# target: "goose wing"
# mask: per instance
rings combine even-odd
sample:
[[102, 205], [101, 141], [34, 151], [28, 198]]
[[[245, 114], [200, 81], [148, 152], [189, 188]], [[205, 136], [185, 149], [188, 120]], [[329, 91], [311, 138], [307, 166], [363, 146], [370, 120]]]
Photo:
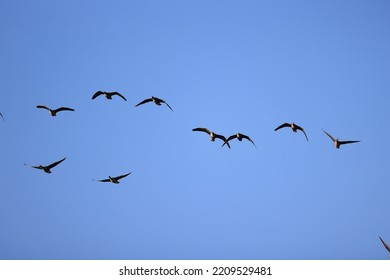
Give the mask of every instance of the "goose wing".
[[161, 100], [161, 102], [166, 104], [169, 108], [172, 112], [173, 110], [169, 104], [163, 100]]
[[50, 169], [56, 166], [62, 162], [66, 159], [66, 157], [62, 159], [51, 164], [47, 166], [46, 167]]
[[389, 253], [390, 253], [390, 248], [388, 244], [379, 236], [380, 239], [382, 243]]
[[24, 163], [24, 165], [37, 169], [42, 169], [42, 167], [40, 166], [35, 166], [28, 164]]
[[144, 104], [148, 102], [151, 102], [152, 100], [152, 98], [148, 98], [142, 101], [136, 105], [134, 106], [136, 107], [140, 105]]
[[303, 128], [297, 125], [295, 125], [297, 130], [299, 130], [303, 132], [305, 136], [307, 141], [308, 141], [308, 137], [307, 137], [306, 133]]
[[55, 112], [66, 111], [76, 111], [74, 109], [67, 107], [59, 107], [61, 108], [57, 108], [55, 111]]
[[225, 143], [223, 144], [227, 143], [226, 144], [230, 149], [230, 144], [228, 142], [225, 136], [214, 133], [214, 137], [220, 139]]
[[233, 139], [237, 138], [237, 135], [235, 134], [230, 136], [224, 141], [224, 145], [223, 143], [222, 148], [226, 143], [230, 148], [230, 144], [228, 142]]
[[256, 147], [255, 143], [254, 142], [249, 136], [242, 134], [241, 133], [242, 138], [244, 138], [248, 140]]
[[361, 142], [359, 141], [339, 141], [340, 145], [354, 143]]
[[129, 173], [115, 177], [113, 177], [113, 179], [118, 180], [119, 180], [129, 175], [130, 174], [132, 173], [130, 171]]
[[287, 127], [291, 127], [291, 124], [289, 123], [284, 123], [282, 124], [273, 130], [276, 131], [282, 128]]
[[201, 127], [192, 129], [192, 131], [201, 131], [206, 133], [210, 135], [211, 133], [211, 131], [209, 129], [205, 128], [199, 128]]
[[95, 180], [93, 181], [106, 182], [111, 182], [111, 180], [109, 179], [103, 179], [101, 180]]
[[102, 91], [97, 91], [92, 97], [92, 99], [94, 99], [99, 96], [105, 93]]
[[125, 97], [121, 94], [118, 92], [112, 92], [111, 95], [116, 95], [120, 97], [124, 100], [127, 101]]
[[334, 138], [328, 133], [324, 130], [322, 129], [326, 135], [327, 134], [329, 137], [330, 138], [331, 138], [334, 143], [336, 140], [335, 138]]
[[45, 109], [50, 111], [50, 108], [46, 107], [48, 106], [41, 105], [37, 105], [36, 108], [40, 108]]

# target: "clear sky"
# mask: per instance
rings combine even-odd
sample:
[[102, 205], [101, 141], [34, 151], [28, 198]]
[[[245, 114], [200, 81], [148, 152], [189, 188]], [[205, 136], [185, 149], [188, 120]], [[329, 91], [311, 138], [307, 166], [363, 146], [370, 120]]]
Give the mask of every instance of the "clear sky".
[[[0, 111], [6, 120], [0, 122], [1, 146], [0, 175], [0, 259], [386, 259], [389, 255], [377, 236], [390, 243], [389, 165], [390, 137], [386, 126], [389, 121], [390, 3], [384, 0], [318, 1], [170, 1], [34, 1], [2, 0], [0, 4], [0, 56], [1, 94]], [[257, 147], [246, 141], [231, 140], [231, 148], [221, 147], [222, 141], [211, 142], [207, 133], [191, 131], [196, 127], [206, 127], [227, 137], [238, 132], [250, 135]], [[60, 112], [55, 118], [35, 105], [74, 107], [75, 112]], [[285, 122], [294, 122], [303, 127], [310, 140], [286, 127], [276, 132], [274, 128]], [[92, 101], [91, 96], [98, 90], [119, 91], [128, 101], [115, 96], [110, 101], [101, 96]], [[63, 158], [68, 158], [48, 174], [23, 164], [46, 165]], [[163, 99], [174, 109], [149, 103], [138, 107], [133, 105], [153, 95]], [[341, 140], [361, 140], [337, 150], [322, 128]], [[132, 172], [117, 185], [93, 181]]]

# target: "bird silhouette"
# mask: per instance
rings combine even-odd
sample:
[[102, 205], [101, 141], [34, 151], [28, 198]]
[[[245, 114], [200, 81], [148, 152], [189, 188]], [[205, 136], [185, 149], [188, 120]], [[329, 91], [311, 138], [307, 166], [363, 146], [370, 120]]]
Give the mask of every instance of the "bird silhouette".
[[[380, 239], [382, 243], [389, 253], [390, 253], [390, 248], [388, 244], [386, 244], [386, 242], [379, 236]], [[390, 259], [390, 256], [389, 257]]]
[[35, 107], [40, 108], [48, 110], [51, 115], [52, 116], [56, 116], [57, 113], [61, 111], [75, 111], [74, 109], [66, 107], [62, 107], [55, 109], [51, 109], [46, 106], [42, 105], [38, 105]]
[[191, 130], [194, 131], [199, 131], [207, 133], [210, 137], [210, 141], [212, 141], [214, 142], [216, 138], [220, 139], [225, 143], [226, 143], [229, 148], [230, 148], [230, 144], [227, 142], [226, 141], [226, 137], [222, 135], [216, 134], [215, 132], [208, 130], [210, 129], [204, 128], [195, 128]]
[[96, 180], [94, 181], [105, 182], [111, 182], [115, 184], [119, 184], [120, 183], [119, 180], [129, 175], [130, 174], [132, 173], [130, 171], [129, 173], [115, 177], [107, 176], [109, 177], [108, 179]]
[[334, 143], [335, 147], [338, 149], [339, 149], [341, 145], [346, 144], [361, 142], [359, 141], [340, 141], [338, 138], [336, 139], [329, 134], [329, 133], [322, 129], [324, 132], [324, 133], [328, 135]]
[[256, 148], [256, 146], [253, 140], [248, 136], [241, 133], [237, 133], [237, 134], [232, 135], [229, 137], [227, 139], [222, 146], [223, 147], [226, 143], [227, 145], [229, 141], [236, 138], [240, 141], [242, 141], [242, 139], [246, 139], [249, 140]]
[[45, 166], [40, 165], [38, 166], [34, 166], [24, 163], [24, 165], [29, 166], [34, 168], [43, 170], [45, 172], [50, 174], [51, 173], [52, 173], [50, 169], [56, 166], [62, 162], [66, 159], [66, 157], [49, 165]]
[[169, 108], [170, 109], [173, 111], [173, 110], [168, 103], [167, 103], [163, 100], [159, 98], [153, 96], [150, 98], [148, 98], [142, 101], [136, 105], [135, 106], [135, 107], [139, 107], [138, 106], [149, 102], [153, 102], [160, 107], [161, 103], [165, 103]]
[[97, 91], [92, 97], [92, 99], [94, 99], [99, 96], [102, 95], [104, 95], [106, 98], [111, 100], [112, 98], [112, 96], [116, 95], [120, 97], [124, 100], [127, 101], [125, 97], [121, 94], [118, 92], [109, 92], [101, 91]]
[[281, 125], [274, 129], [274, 131], [276, 131], [280, 129], [285, 127], [289, 127], [291, 128], [293, 132], [297, 132], [297, 130], [299, 130], [303, 132], [305, 136], [307, 141], [308, 141], [308, 138], [303, 128], [299, 126], [294, 123], [287, 123], [288, 122], [281, 124]]

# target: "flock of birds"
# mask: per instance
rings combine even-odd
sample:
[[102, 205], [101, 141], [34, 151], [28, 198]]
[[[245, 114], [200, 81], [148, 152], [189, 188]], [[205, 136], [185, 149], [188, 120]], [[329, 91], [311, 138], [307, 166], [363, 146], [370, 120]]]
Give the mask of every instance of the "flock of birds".
[[[236, 139], [241, 142], [244, 139], [249, 140], [256, 148], [256, 145], [252, 139], [247, 135], [241, 133], [237, 133], [226, 138], [226, 137], [222, 135], [203, 127], [192, 128], [192, 131], [204, 132], [208, 134], [212, 142], [219, 138], [223, 143], [221, 147], [226, 146], [231, 149], [229, 141]], [[286, 122], [275, 128], [274, 131], [277, 131], [283, 128], [290, 128], [294, 132], [301, 131], [308, 142], [309, 140], [304, 128], [294, 123], [290, 123]], [[151, 102], [159, 106], [164, 104], [172, 111], [173, 111], [172, 107], [162, 99], [153, 96], [150, 98], [146, 98], [134, 106], [136, 107]], [[33, 168], [42, 170], [48, 174], [52, 173], [51, 169], [63, 162], [66, 158], [66, 157], [62, 159], [45, 166], [41, 165], [32, 165], [24, 163], [24, 165], [29, 166]], [[52, 109], [44, 105], [37, 105], [36, 108], [47, 110], [53, 118], [60, 112], [65, 111], [75, 111], [75, 109], [67, 107], [61, 107], [54, 109]], [[128, 100], [120, 93], [116, 92], [97, 91], [92, 97], [92, 100], [102, 95], [108, 99], [111, 100], [113, 96], [117, 96], [126, 101]], [[340, 149], [341, 145], [361, 142], [357, 140], [352, 140], [342, 141], [337, 138], [335, 138], [329, 133], [322, 129], [325, 134], [332, 140], [336, 149]], [[120, 184], [119, 180], [124, 178], [131, 174], [131, 172], [125, 174], [113, 177], [109, 175], [107, 179], [92, 180], [100, 182], [110, 182], [116, 184]], [[390, 246], [379, 236], [380, 240], [385, 248], [390, 254]], [[4, 122], [4, 115], [0, 112], [0, 115]]]

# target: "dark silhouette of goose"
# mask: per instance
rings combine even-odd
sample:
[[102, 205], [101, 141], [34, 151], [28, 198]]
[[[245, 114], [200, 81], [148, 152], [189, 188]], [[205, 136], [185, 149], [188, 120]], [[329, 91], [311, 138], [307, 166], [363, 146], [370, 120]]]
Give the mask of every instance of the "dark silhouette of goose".
[[226, 143], [227, 145], [229, 141], [236, 138], [240, 141], [242, 141], [242, 139], [246, 139], [249, 140], [256, 148], [256, 146], [253, 140], [248, 136], [241, 133], [237, 133], [237, 134], [232, 135], [229, 137], [227, 139], [222, 146], [223, 147]]
[[120, 97], [124, 100], [127, 101], [125, 97], [121, 94], [118, 92], [109, 92], [101, 91], [97, 91], [92, 97], [92, 99], [94, 99], [99, 96], [102, 95], [104, 95], [106, 98], [111, 100], [112, 98], [112, 96], [116, 95]]
[[45, 166], [40, 165], [38, 166], [34, 166], [24, 163], [24, 165], [29, 166], [34, 168], [43, 170], [45, 172], [50, 174], [51, 173], [52, 173], [50, 169], [56, 166], [62, 162], [66, 159], [66, 157], [49, 165]]
[[217, 134], [210, 130], [206, 128], [195, 128], [191, 130], [194, 131], [201, 131], [206, 133], [209, 134], [210, 138], [211, 139], [209, 140], [214, 142], [216, 138], [220, 139], [225, 142], [230, 149], [230, 144], [226, 141], [226, 137], [225, 137], [222, 135]]
[[281, 125], [274, 129], [274, 131], [276, 131], [280, 129], [285, 127], [289, 127], [291, 128], [293, 132], [297, 132], [297, 130], [299, 130], [303, 132], [305, 136], [307, 141], [308, 141], [308, 138], [303, 128], [294, 123], [287, 123], [288, 122], [281, 124]]
[[162, 102], [163, 103], [166, 104], [169, 108], [170, 109], [173, 111], [173, 110], [168, 103], [167, 103], [163, 100], [159, 98], [153, 96], [150, 98], [148, 98], [142, 101], [136, 105], [134, 106], [136, 107], [143, 104], [150, 102], [154, 102], [156, 105], [160, 106]]
[[111, 182], [115, 184], [119, 184], [120, 183], [119, 180], [129, 175], [130, 174], [132, 173], [130, 171], [129, 173], [115, 177], [107, 176], [109, 177], [108, 179], [96, 180], [94, 181], [105, 182]]
[[[379, 238], [384, 246], [387, 250], [390, 254], [390, 248], [388, 244], [379, 236]], [[390, 256], [389, 257], [390, 259]]]
[[338, 138], [336, 139], [329, 134], [329, 133], [322, 129], [324, 132], [324, 133], [328, 135], [332, 140], [333, 141], [336, 148], [339, 149], [341, 145], [346, 144], [361, 142], [359, 141], [340, 141]]
[[51, 109], [43, 105], [38, 105], [35, 107], [44, 109], [48, 110], [51, 115], [52, 116], [56, 116], [57, 113], [61, 111], [75, 111], [74, 109], [66, 107], [62, 107], [55, 109]]

